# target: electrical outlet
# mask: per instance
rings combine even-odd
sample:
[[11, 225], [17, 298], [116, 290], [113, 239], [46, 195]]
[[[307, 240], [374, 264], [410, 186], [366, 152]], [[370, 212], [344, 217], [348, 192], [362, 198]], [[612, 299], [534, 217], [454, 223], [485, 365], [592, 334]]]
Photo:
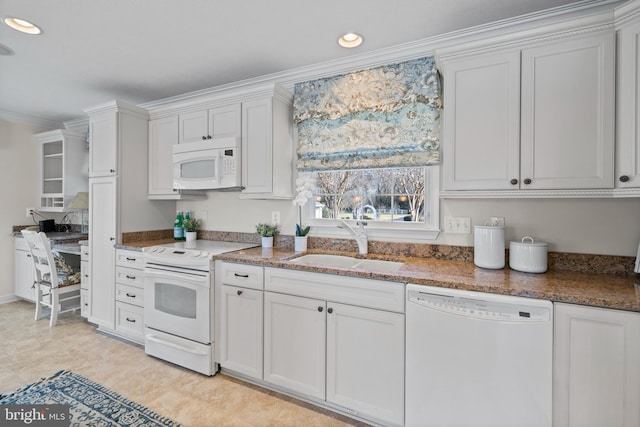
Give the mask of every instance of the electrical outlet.
[[279, 225], [280, 223], [280, 211], [272, 211], [271, 216], [271, 221], [272, 225]]
[[446, 233], [469, 234], [471, 233], [471, 217], [461, 217], [445, 216], [445, 222], [444, 227]]
[[33, 208], [26, 208], [25, 215], [25, 217], [31, 217], [32, 213], [36, 210]]
[[501, 227], [505, 228], [505, 218], [503, 217], [491, 217], [491, 224], [492, 226]]

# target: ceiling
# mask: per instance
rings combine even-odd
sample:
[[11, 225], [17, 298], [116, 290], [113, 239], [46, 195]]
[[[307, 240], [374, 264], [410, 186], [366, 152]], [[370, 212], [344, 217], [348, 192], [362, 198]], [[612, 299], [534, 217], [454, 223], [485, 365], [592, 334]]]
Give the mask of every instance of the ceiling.
[[[0, 17], [14, 16], [31, 21], [44, 29], [41, 35], [23, 35], [0, 22], [0, 43], [15, 51], [13, 55], [0, 57], [0, 118], [9, 116], [38, 118], [60, 123], [82, 117], [84, 109], [115, 99], [140, 104], [243, 80], [330, 61], [336, 61], [474, 26], [571, 3], [576, 0], [325, 0], [319, 1], [281, 0], [0, 0]], [[343, 49], [336, 42], [338, 37], [349, 30], [363, 34], [364, 43], [356, 49]]]

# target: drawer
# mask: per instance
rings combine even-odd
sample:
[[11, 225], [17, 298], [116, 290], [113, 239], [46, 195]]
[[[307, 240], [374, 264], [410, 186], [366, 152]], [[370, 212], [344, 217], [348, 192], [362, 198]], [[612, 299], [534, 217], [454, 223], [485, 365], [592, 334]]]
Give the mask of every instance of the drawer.
[[215, 273], [216, 277], [216, 281], [224, 285], [237, 286], [259, 290], [263, 290], [264, 286], [264, 269], [262, 266], [222, 262], [216, 263]]
[[275, 292], [298, 296], [377, 309], [405, 313], [405, 283], [335, 275], [320, 273], [265, 267], [265, 290]]
[[84, 289], [89, 289], [90, 285], [91, 275], [90, 273], [91, 269], [90, 263], [87, 261], [81, 261], [80, 265], [81, 269], [81, 288]]
[[143, 268], [143, 253], [140, 251], [135, 251], [120, 249], [116, 250], [116, 265], [141, 269]]
[[81, 316], [86, 318], [90, 317], [91, 313], [90, 308], [90, 290], [88, 289], [81, 289], [80, 293], [81, 307]]
[[141, 288], [145, 287], [144, 286], [143, 275], [143, 271], [138, 269], [116, 266], [116, 275], [115, 279], [116, 283], [120, 283]]
[[116, 302], [116, 328], [117, 333], [136, 341], [142, 343], [144, 339], [143, 332], [144, 328], [143, 321], [143, 309], [144, 308], [120, 302]]
[[140, 288], [132, 286], [116, 283], [116, 293], [115, 300], [131, 304], [138, 306], [143, 307], [144, 299], [144, 290]]
[[80, 247], [81, 255], [81, 261], [88, 261], [89, 259], [89, 246], [85, 245], [83, 245]]

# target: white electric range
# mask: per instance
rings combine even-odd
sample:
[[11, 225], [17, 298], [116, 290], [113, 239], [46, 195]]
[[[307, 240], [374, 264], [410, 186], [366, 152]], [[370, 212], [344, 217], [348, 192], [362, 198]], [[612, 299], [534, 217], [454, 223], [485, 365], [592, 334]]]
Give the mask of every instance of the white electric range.
[[256, 246], [256, 244], [205, 240], [198, 240], [190, 242], [178, 242], [165, 245], [143, 248], [145, 300], [144, 310], [145, 326], [145, 353], [210, 376], [215, 374], [218, 369], [213, 357], [214, 337], [214, 291], [213, 286], [214, 270], [212, 257], [218, 254], [240, 250]]

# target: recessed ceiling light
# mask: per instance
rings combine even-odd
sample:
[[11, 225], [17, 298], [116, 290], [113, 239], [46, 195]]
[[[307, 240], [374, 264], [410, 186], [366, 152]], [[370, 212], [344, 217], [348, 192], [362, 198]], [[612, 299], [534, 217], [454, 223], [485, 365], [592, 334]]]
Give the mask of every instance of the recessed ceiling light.
[[9, 56], [14, 54], [14, 51], [8, 47], [2, 44], [0, 44], [0, 55], [3, 56]]
[[355, 33], [347, 33], [340, 37], [338, 40], [339, 45], [346, 48], [353, 48], [359, 46], [363, 42], [363, 38], [359, 35]]
[[41, 34], [42, 30], [34, 24], [28, 21], [18, 18], [12, 17], [8, 17], [4, 19], [5, 24], [18, 31], [25, 33], [34, 35]]

